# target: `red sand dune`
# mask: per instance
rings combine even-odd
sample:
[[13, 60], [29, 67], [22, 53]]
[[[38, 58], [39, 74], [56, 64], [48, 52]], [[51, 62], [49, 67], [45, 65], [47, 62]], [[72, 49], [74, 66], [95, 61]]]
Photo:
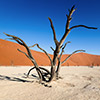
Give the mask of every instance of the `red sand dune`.
[[[3, 65], [9, 66], [14, 65], [22, 65], [31, 66], [32, 64], [30, 60], [23, 54], [16, 50], [19, 49], [23, 51], [26, 51], [24, 47], [19, 45], [19, 44], [12, 42], [0, 39], [0, 63], [1, 67]], [[93, 55], [85, 53], [79, 53], [75, 54], [70, 58], [62, 65], [67, 66], [74, 66], [72, 65], [77, 66], [82, 65], [87, 66], [91, 66], [93, 64], [97, 66], [98, 65], [100, 65], [100, 55]], [[50, 65], [50, 63], [47, 57], [44, 53], [32, 50], [31, 49], [32, 53], [32, 54], [35, 59], [39, 65], [43, 65], [46, 66]], [[68, 56], [68, 54], [66, 54], [62, 56], [62, 60]], [[51, 54], [50, 56], [52, 56]]]

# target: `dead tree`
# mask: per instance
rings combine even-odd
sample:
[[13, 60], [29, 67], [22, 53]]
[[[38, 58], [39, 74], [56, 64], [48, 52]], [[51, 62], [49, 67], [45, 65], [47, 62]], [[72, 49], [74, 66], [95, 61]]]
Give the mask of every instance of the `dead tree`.
[[[24, 52], [18, 49], [18, 51], [26, 55], [26, 57], [28, 57], [31, 61], [33, 63], [34, 67], [29, 70], [27, 76], [30, 74], [31, 70], [36, 69], [37, 73], [39, 77], [40, 81], [41, 83], [41, 81], [50, 82], [54, 79], [56, 78], [58, 79], [59, 72], [61, 65], [62, 64], [67, 61], [67, 59], [71, 57], [74, 54], [78, 52], [84, 52], [84, 50], [77, 50], [75, 51], [67, 57], [66, 58], [65, 60], [61, 62], [61, 58], [65, 48], [68, 43], [71, 43], [69, 42], [65, 43], [65, 45], [63, 45], [64, 42], [66, 38], [72, 29], [80, 27], [83, 27], [89, 29], [97, 29], [97, 28], [85, 26], [86, 25], [78, 25], [70, 27], [68, 26], [70, 26], [70, 22], [72, 19], [72, 17], [71, 17], [73, 13], [76, 9], [73, 8], [76, 6], [74, 6], [69, 10], [69, 14], [67, 15], [65, 16], [67, 16], [67, 20], [65, 30], [65, 32], [60, 41], [57, 40], [55, 31], [51, 18], [48, 18], [50, 22], [53, 33], [54, 42], [56, 47], [55, 48], [54, 50], [51, 46], [51, 48], [53, 51], [53, 59], [51, 59], [51, 58], [45, 50], [41, 48], [38, 44], [33, 44], [35, 45], [31, 46], [28, 47], [24, 41], [18, 37], [4, 33], [6, 35], [9, 37], [11, 37], [10, 39], [14, 40], [18, 43], [26, 48], [27, 52], [27, 53]], [[31, 53], [30, 48], [33, 47], [36, 46], [46, 54], [51, 63], [51, 67], [50, 71], [44, 68], [38, 66], [38, 65]], [[61, 50], [61, 54], [59, 54], [60, 52]]]
[[[60, 54], [62, 55], [64, 49], [67, 43], [66, 43], [64, 47], [62, 46], [66, 38], [72, 29], [80, 27], [83, 27], [89, 29], [98, 29], [94, 27], [90, 27], [83, 25], [77, 25], [70, 27], [68, 26], [70, 26], [70, 22], [72, 19], [72, 17], [71, 17], [73, 13], [76, 9], [74, 9], [75, 5], [69, 10], [69, 14], [67, 15], [65, 16], [67, 16], [67, 20], [65, 30], [65, 32], [60, 41], [57, 40], [55, 31], [51, 18], [49, 18], [49, 20], [51, 24], [51, 26], [53, 33], [55, 45], [56, 46], [55, 49], [52, 48], [53, 52], [54, 50], [53, 58], [53, 66], [51, 68], [51, 76], [52, 74], [51, 81], [55, 76], [57, 72], [58, 74], [59, 70], [59, 65], [61, 64], [59, 59], [61, 59], [61, 55], [59, 58], [58, 57], [61, 49], [62, 47], [62, 53]], [[56, 65], [58, 59], [58, 62], [57, 71], [56, 69]], [[77, 52], [78, 51], [76, 51], [72, 53], [68, 58], [73, 54]], [[67, 60], [68, 59], [66, 58], [67, 59], [62, 62], [65, 63], [63, 62]]]

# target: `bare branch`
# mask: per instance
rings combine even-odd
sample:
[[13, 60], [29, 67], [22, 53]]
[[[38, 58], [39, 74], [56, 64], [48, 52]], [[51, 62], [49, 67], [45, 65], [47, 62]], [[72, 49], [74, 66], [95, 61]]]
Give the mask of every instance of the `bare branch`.
[[61, 57], [67, 44], [72, 42], [69, 41], [67, 42], [66, 42], [64, 46], [62, 45], [63, 46], [62, 49], [61, 53], [58, 59], [61, 60]]
[[31, 71], [37, 67], [33, 67], [28, 71], [27, 76], [28, 77]]
[[18, 51], [24, 54], [30, 59], [31, 59], [27, 54], [19, 49], [17, 49]]
[[42, 67], [39, 67], [40, 69], [45, 71], [51, 75], [51, 73], [49, 72], [50, 71]]
[[64, 46], [62, 45], [59, 47], [62, 48]]
[[69, 9], [69, 15], [65, 15], [67, 16], [67, 20], [66, 25], [65, 32], [63, 36], [60, 41], [60, 45], [64, 44], [63, 43], [70, 31], [69, 28], [70, 22], [72, 18], [71, 17], [73, 13], [76, 9], [74, 9], [75, 5], [73, 6], [72, 7], [70, 11]]
[[90, 27], [83, 25], [77, 25], [72, 27], [71, 26], [70, 30], [74, 28], [82, 27], [90, 29], [98, 29], [94, 27]]
[[39, 44], [35, 44], [33, 45], [28, 47], [31, 48], [37, 46]]
[[[31, 53], [28, 47], [24, 41], [18, 37], [14, 36], [15, 35], [10, 35], [6, 33], [3, 34], [7, 35], [5, 36], [12, 37], [12, 39], [19, 43], [21, 45], [25, 47], [27, 51], [29, 56], [31, 57], [29, 58], [33, 58]], [[35, 62], [36, 62], [36, 61], [35, 60]]]
[[45, 53], [48, 57], [51, 63], [51, 66], [53, 64], [52, 60], [48, 53], [37, 44], [33, 44], [35, 45], [29, 46], [29, 48], [36, 46]]
[[5, 38], [5, 40], [11, 39], [9, 40], [15, 40], [12, 38]]
[[[10, 35], [4, 32], [3, 32], [6, 36], [11, 37], [12, 37], [12, 40], [14, 40], [20, 44], [21, 45], [26, 45], [24, 41], [18, 37], [14, 36], [15, 35]], [[10, 37], [9, 39], [11, 39]]]
[[[50, 82], [44, 78], [47, 77], [48, 77], [48, 79], [50, 78], [46, 75], [50, 75], [51, 78], [51, 73], [49, 72], [50, 71], [44, 68], [40, 67], [39, 68], [38, 70], [42, 70], [41, 72], [42, 75], [43, 81]], [[30, 73], [33, 69], [36, 69], [36, 67], [33, 67], [28, 71], [27, 76], [28, 77]], [[43, 73], [42, 71], [45, 71], [47, 73]]]
[[37, 72], [39, 76], [39, 83], [41, 83], [44, 78], [42, 73], [39, 68], [36, 68]]
[[66, 42], [62, 49], [61, 53], [58, 59], [60, 62], [61, 58], [61, 57], [67, 44], [72, 42], [69, 41], [67, 42]]
[[25, 54], [32, 62], [35, 66], [36, 67], [38, 68], [38, 66], [35, 60], [32, 55], [30, 50], [24, 41], [18, 37], [17, 37], [13, 35], [11, 35], [4, 33], [6, 36], [11, 37], [13, 38], [11, 39], [13, 39], [21, 45], [25, 47], [27, 51], [28, 55], [24, 52], [18, 49], [18, 51], [19, 51]]
[[49, 20], [51, 24], [52, 32], [53, 30], [54, 40], [55, 44], [58, 45], [58, 42], [56, 38], [56, 34], [54, 28], [51, 18], [48, 17]]
[[85, 50], [77, 50], [75, 51], [71, 54], [63, 61], [60, 63], [62, 64], [66, 62], [66, 60], [67, 60], [74, 54], [78, 52], [85, 52]]
[[55, 51], [51, 46], [50, 48], [54, 51]]
[[58, 78], [59, 71], [61, 66], [61, 58], [65, 48], [68, 43], [72, 43], [69, 41], [67, 42], [66, 42], [62, 49], [61, 53], [58, 59], [58, 65], [56, 71], [56, 78]]
[[75, 8], [74, 10], [75, 6], [74, 4], [71, 9], [70, 11], [69, 9], [69, 15], [67, 15], [67, 20], [65, 32], [66, 33], [69, 28], [69, 25], [72, 18], [71, 17], [73, 13], [76, 9]]
[[72, 41], [68, 41], [68, 42], [67, 41], [62, 49], [64, 49], [68, 43], [72, 43], [70, 42]]

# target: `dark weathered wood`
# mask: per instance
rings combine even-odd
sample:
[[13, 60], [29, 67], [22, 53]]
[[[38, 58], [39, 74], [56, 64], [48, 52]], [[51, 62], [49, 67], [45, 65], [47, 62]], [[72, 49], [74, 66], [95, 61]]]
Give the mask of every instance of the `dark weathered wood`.
[[54, 47], [49, 47], [54, 51], [56, 51], [52, 48]]
[[52, 32], [53, 30], [54, 41], [57, 46], [58, 44], [58, 40], [56, 39], [56, 35], [55, 31], [51, 18], [48, 17], [49, 20], [51, 24]]
[[67, 41], [63, 47], [62, 45], [62, 50], [60, 56], [58, 58], [58, 63], [56, 71], [56, 77], [58, 80], [59, 74], [59, 73], [61, 66], [61, 58], [64, 52], [64, 50], [67, 44], [72, 42], [68, 41], [68, 42]]
[[30, 73], [34, 68], [35, 70], [35, 67], [33, 67], [28, 71], [27, 76], [28, 77]]
[[89, 29], [98, 29], [94, 27], [89, 27], [85, 25], [75, 25], [77, 26], [73, 26], [69, 29], [71, 30], [75, 28], [82, 27]]
[[29, 57], [27, 58], [31, 59], [27, 54], [19, 49], [17, 49], [18, 51], [26, 55], [26, 57]]
[[70, 31], [69, 28], [70, 22], [72, 18], [71, 17], [73, 13], [76, 9], [74, 9], [75, 5], [70, 9], [72, 10], [69, 10], [69, 14], [67, 15], [65, 16], [67, 16], [67, 20], [65, 30], [65, 32], [60, 41], [60, 45], [62, 45]]
[[[49, 72], [50, 71], [42, 67], [39, 67], [39, 70], [41, 70], [42, 80], [41, 81], [49, 82], [49, 78], [51, 77], [51, 73]], [[28, 71], [27, 76], [28, 77], [31, 71], [35, 69], [37, 67], [33, 67]], [[48, 77], [48, 75], [49, 75], [49, 76]]]

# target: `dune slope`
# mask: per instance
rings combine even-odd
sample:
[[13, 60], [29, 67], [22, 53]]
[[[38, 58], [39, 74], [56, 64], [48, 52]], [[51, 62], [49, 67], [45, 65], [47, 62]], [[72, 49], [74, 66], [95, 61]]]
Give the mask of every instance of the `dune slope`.
[[[25, 52], [26, 52], [25, 48], [24, 47], [19, 45], [19, 44], [12, 42], [0, 39], [0, 65], [6, 66], [17, 65], [22, 65], [29, 66], [29, 65], [31, 66], [32, 64], [30, 60], [23, 54], [16, 50], [19, 49]], [[100, 56], [98, 55], [94, 55], [83, 53], [77, 53], [79, 54], [75, 54], [62, 65], [67, 66], [78, 66], [82, 65], [86, 66], [97, 65], [95, 66], [100, 65]], [[50, 63], [47, 57], [44, 53], [32, 50], [31, 49], [32, 53], [33, 57], [34, 57], [39, 65], [47, 66], [51, 64]], [[69, 55], [67, 54], [66, 54], [62, 56], [62, 60], [63, 60]], [[50, 56], [52, 56], [51, 54]]]

